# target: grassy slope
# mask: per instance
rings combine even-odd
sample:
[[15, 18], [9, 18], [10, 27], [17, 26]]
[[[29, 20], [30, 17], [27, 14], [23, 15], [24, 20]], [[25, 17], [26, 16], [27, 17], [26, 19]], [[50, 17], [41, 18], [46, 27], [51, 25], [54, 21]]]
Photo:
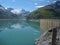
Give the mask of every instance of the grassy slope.
[[[45, 19], [49, 19], [52, 18], [50, 19], [55, 18], [53, 19], [58, 18], [60, 19], [60, 7], [58, 7], [58, 2], [56, 2], [56, 3], [48, 5], [44, 7], [38, 9], [30, 13], [28, 17], [26, 18], [31, 19], [41, 19], [41, 18]], [[59, 3], [60, 3], [60, 2], [59, 1]], [[56, 4], [57, 4], [57, 5], [56, 6]], [[59, 4], [59, 6], [60, 6], [60, 5]]]

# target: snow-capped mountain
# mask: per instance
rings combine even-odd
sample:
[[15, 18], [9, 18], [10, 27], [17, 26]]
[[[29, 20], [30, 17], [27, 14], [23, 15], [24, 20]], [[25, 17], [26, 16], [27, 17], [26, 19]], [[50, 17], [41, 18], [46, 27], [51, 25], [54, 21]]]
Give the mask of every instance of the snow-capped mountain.
[[12, 8], [7, 8], [8, 11], [15, 10]]
[[30, 13], [29, 12], [24, 10], [25, 9], [15, 9], [10, 11], [12, 12], [12, 13], [17, 15], [18, 16], [26, 16]]
[[1, 5], [0, 4], [0, 9], [3, 10], [5, 10], [5, 8]]
[[29, 13], [30, 12], [23, 10], [25, 9], [20, 9], [19, 11], [19, 9], [7, 8], [7, 9], [1, 5], [0, 6], [0, 19], [15, 19], [13, 18], [17, 19], [15, 18], [20, 18], [28, 15]]

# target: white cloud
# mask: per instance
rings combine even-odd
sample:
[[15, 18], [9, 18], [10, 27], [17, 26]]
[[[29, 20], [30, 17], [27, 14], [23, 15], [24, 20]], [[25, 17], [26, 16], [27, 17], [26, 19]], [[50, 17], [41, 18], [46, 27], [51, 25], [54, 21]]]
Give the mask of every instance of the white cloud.
[[24, 9], [15, 9], [11, 11], [12, 13], [17, 14], [21, 14], [25, 12], [25, 11], [22, 10]]
[[36, 6], [34, 7], [39, 8], [43, 7], [45, 6]]
[[20, 14], [21, 13], [19, 9], [15, 9], [11, 11], [12, 13], [16, 14]]

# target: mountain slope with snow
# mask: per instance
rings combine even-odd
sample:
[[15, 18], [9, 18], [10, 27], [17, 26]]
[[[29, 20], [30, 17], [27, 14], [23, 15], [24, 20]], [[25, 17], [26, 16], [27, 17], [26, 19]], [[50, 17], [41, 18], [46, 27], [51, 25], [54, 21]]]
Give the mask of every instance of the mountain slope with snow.
[[5, 6], [4, 8], [1, 4], [0, 7], [0, 19], [18, 19], [22, 17], [26, 16], [31, 12], [26, 11], [23, 9], [20, 10], [18, 9], [9, 8], [5, 9]]

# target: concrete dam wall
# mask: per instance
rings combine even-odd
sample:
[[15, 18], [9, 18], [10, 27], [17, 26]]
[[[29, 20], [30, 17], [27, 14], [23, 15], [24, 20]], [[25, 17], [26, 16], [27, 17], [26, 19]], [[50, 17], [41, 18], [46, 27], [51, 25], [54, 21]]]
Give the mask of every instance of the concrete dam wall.
[[42, 28], [44, 30], [46, 31], [36, 40], [35, 45], [60, 45], [60, 19], [40, 19], [40, 28]]
[[60, 27], [60, 19], [40, 19], [40, 26], [43, 30], [47, 30], [51, 29], [55, 27]]

